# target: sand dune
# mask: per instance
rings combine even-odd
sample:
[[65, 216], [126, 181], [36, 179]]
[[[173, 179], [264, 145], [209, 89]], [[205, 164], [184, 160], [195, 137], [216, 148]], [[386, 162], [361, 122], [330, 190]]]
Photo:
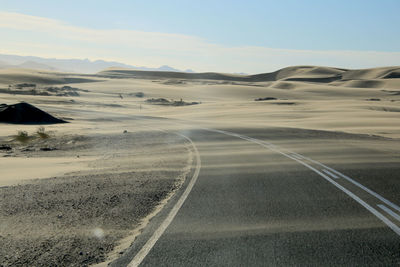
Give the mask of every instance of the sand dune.
[[[400, 69], [399, 67], [383, 67], [381, 68], [362, 69], [360, 70], [350, 70], [344, 73], [343, 76], [343, 80], [360, 80], [358, 79], [366, 80], [377, 79], [388, 78], [390, 77], [385, 77], [392, 74], [390, 73], [399, 73]], [[397, 77], [392, 77], [395, 78]]]
[[277, 71], [272, 73], [268, 73], [256, 75], [252, 75], [251, 78], [260, 81], [274, 79], [272, 80], [305, 79], [315, 79], [332, 78], [332, 77], [336, 78], [340, 77], [341, 74], [347, 70], [327, 67], [305, 66], [295, 66], [293, 67], [288, 67]]
[[[74, 255], [73, 260], [83, 261], [90, 259], [90, 263], [101, 262], [119, 239], [125, 237], [138, 221], [138, 214], [145, 217], [150, 209], [138, 213], [126, 212], [123, 203], [129, 203], [129, 207], [141, 209], [140, 205], [126, 201], [114, 208], [116, 196], [124, 198], [119, 193], [131, 194], [128, 184], [138, 192], [146, 191], [146, 197], [152, 200], [150, 207], [154, 207], [187, 171], [188, 158], [191, 153], [179, 137], [149, 131], [146, 125], [168, 129], [178, 129], [184, 133], [189, 127], [206, 127], [222, 129], [245, 128], [261, 132], [275, 128], [287, 134], [293, 132], [292, 140], [279, 140], [280, 135], [271, 136], [273, 142], [289, 142], [291, 146], [299, 142], [296, 134], [324, 132], [324, 136], [330, 135], [336, 142], [328, 149], [342, 149], [360, 141], [370, 149], [371, 144], [388, 153], [398, 153], [400, 149], [400, 88], [399, 67], [393, 67], [357, 70], [312, 66], [295, 66], [268, 73], [253, 75], [234, 75], [215, 73], [150, 72], [122, 69], [109, 69], [94, 75], [64, 73], [47, 71], [11, 69], [0, 70], [0, 103], [10, 104], [25, 101], [59, 118], [66, 118], [70, 123], [46, 125], [46, 129], [53, 137], [45, 139], [34, 137], [32, 143], [20, 144], [13, 139], [19, 130], [34, 135], [37, 131], [37, 125], [20, 125], [1, 123], [0, 144], [0, 157], [8, 158], [1, 167], [4, 173], [12, 172], [11, 180], [3, 180], [3, 184], [10, 187], [0, 187], [9, 197], [4, 205], [19, 205], [26, 202], [25, 192], [33, 192], [29, 204], [38, 208], [13, 216], [4, 216], [15, 231], [15, 235], [7, 236], [9, 250], [21, 249], [20, 255], [8, 260], [12, 263], [18, 262], [24, 253], [27, 263], [48, 248], [40, 246], [49, 240], [55, 243], [54, 252]], [[80, 94], [66, 95], [17, 94], [15, 91], [68, 86], [72, 83]], [[96, 200], [85, 204], [83, 210], [93, 211], [93, 222], [88, 221], [86, 228], [79, 228], [88, 216], [73, 209], [74, 218], [58, 217], [70, 208], [70, 199], [76, 204], [87, 198]], [[90, 232], [96, 227], [105, 229], [104, 251], [92, 246], [98, 241]], [[61, 189], [64, 201], [60, 202], [49, 212], [42, 214], [42, 208], [34, 203], [42, 201], [51, 202], [59, 198]], [[57, 226], [67, 220], [73, 227], [52, 229], [42, 225], [47, 219]], [[39, 243], [28, 236], [40, 233], [44, 226], [48, 233]], [[352, 139], [340, 148], [335, 146], [346, 136]], [[98, 217], [96, 212], [110, 209], [113, 213]], [[79, 173], [47, 179], [54, 175], [75, 171]], [[318, 145], [307, 143], [307, 149], [318, 151]], [[80, 253], [82, 247], [89, 248], [92, 256]], [[22, 215], [32, 221], [27, 231]], [[28, 234], [27, 241], [20, 241], [20, 233]], [[29, 168], [15, 168], [29, 161]], [[35, 84], [22, 90], [21, 83]], [[33, 175], [41, 180], [29, 180], [28, 172]], [[113, 229], [114, 225], [125, 223], [120, 230]], [[165, 177], [170, 177], [166, 191]], [[71, 242], [74, 238], [80, 241], [78, 245]], [[42, 262], [55, 259], [43, 257]], [[36, 214], [41, 214], [40, 219], [33, 219]], [[196, 105], [184, 105], [195, 101]], [[85, 188], [101, 188], [89, 191]], [[71, 236], [68, 231], [73, 231], [76, 235]], [[117, 217], [125, 220], [116, 222]], [[368, 154], [373, 154], [373, 150], [368, 150]]]
[[248, 76], [239, 75], [235, 75], [216, 73], [211, 72], [203, 73], [186, 73], [182, 72], [160, 71], [145, 71], [128, 69], [110, 68], [100, 72], [96, 74], [101, 77], [114, 78], [144, 78], [148, 79], [159, 78], [164, 78], [189, 79], [194, 79], [217, 80], [221, 80], [244, 81], [249, 81]]
[[172, 72], [142, 71], [127, 69], [112, 68], [99, 72], [98, 75], [102, 77], [121, 78], [160, 78], [193, 79], [216, 80], [236, 81], [259, 82], [285, 80], [289, 80], [317, 82], [330, 82], [339, 80], [343, 81], [354, 80], [362, 80], [383, 79], [398, 78], [400, 71], [399, 67], [387, 67], [370, 69], [350, 70], [330, 67], [310, 66], [294, 66], [281, 69], [275, 72], [252, 75], [231, 75], [227, 74], [210, 72], [206, 73], [192, 73]]
[[30, 69], [0, 69], [0, 84], [11, 84], [27, 82], [45, 85], [54, 84], [52, 85], [59, 84], [77, 83], [90, 82], [94, 82], [100, 80], [95, 77], [88, 78], [84, 75], [76, 75], [65, 73], [56, 72], [50, 71], [34, 70]]
[[347, 87], [368, 88], [385, 88], [385, 83], [384, 81], [376, 80], [351, 80], [343, 83], [340, 85]]
[[400, 78], [400, 70], [399, 68], [391, 71], [382, 78], [386, 79], [389, 79]]
[[278, 82], [274, 82], [270, 87], [281, 89], [295, 89], [296, 87], [296, 83], [283, 81], [276, 81]]
[[[192, 73], [164, 71], [146, 71], [118, 68], [110, 68], [102, 71], [94, 75], [87, 75], [71, 74], [58, 72], [23, 69], [0, 69], [0, 83], [33, 82], [41, 84], [57, 84], [78, 83], [98, 81], [102, 78], [139, 79], [172, 79], [195, 80], [211, 80], [226, 81], [249, 82], [293, 81], [328, 83], [333, 84], [343, 82], [359, 80], [388, 80], [400, 78], [400, 67], [387, 67], [367, 69], [351, 70], [330, 67], [310, 66], [294, 66], [281, 69], [275, 72], [250, 75], [237, 75], [211, 72], [201, 73]], [[365, 87], [370, 87], [367, 83]]]

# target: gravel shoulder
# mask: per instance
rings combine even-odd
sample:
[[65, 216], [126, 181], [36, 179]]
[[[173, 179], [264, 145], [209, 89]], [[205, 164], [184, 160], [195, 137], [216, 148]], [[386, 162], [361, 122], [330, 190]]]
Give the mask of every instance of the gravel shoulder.
[[[96, 160], [89, 162], [91, 169], [72, 173], [59, 177], [29, 180], [19, 185], [0, 187], [0, 242], [2, 246], [0, 253], [0, 266], [86, 266], [106, 261], [109, 253], [140, 224], [142, 219], [152, 213], [158, 205], [180, 187], [191, 168], [191, 149], [189, 144], [178, 135], [150, 131], [146, 132], [103, 134], [88, 136], [57, 136], [24, 146], [9, 141], [12, 150], [7, 152], [8, 157], [44, 157], [75, 156], [85, 157], [96, 156]], [[41, 147], [54, 148], [43, 151]]]

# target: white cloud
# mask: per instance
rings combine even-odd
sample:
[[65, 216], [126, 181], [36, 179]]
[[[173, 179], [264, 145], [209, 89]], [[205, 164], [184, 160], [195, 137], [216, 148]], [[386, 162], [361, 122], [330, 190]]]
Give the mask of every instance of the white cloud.
[[8, 53], [49, 57], [68, 58], [82, 58], [115, 60], [134, 65], [158, 66], [168, 64], [181, 69], [190, 68], [200, 71], [213, 71], [257, 73], [275, 70], [290, 65], [323, 65], [353, 68], [361, 68], [392, 65], [396, 65], [400, 60], [400, 52], [350, 51], [320, 51], [279, 49], [250, 46], [227, 46], [211, 43], [199, 37], [176, 34], [113, 29], [95, 29], [73, 26], [58, 20], [8, 12], [0, 12], [0, 33], [2, 37], [2, 47], [0, 53]]

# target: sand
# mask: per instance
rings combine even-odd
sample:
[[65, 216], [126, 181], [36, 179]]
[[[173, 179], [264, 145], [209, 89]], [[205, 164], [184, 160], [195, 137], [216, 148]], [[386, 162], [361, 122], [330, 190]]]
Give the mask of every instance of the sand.
[[[16, 157], [18, 158], [11, 157], [6, 158], [2, 158], [0, 162], [1, 175], [0, 180], [0, 186], [6, 186], [15, 185], [29, 179], [36, 178], [36, 179], [61, 176], [67, 173], [89, 169], [88, 163], [89, 159], [76, 158], [58, 157], [54, 158], [42, 157], [28, 158]], [[15, 171], [19, 169], [23, 169], [20, 171]]]
[[[88, 133], [84, 135], [55, 135], [45, 140], [32, 141], [29, 145], [30, 149], [26, 150], [27, 144], [20, 145], [15, 142], [9, 142], [14, 150], [1, 160], [2, 173], [0, 181], [0, 237], [2, 245], [0, 252], [0, 261], [5, 266], [31, 265], [38, 266], [85, 266], [106, 261], [110, 252], [118, 253], [130, 244], [120, 245], [118, 251], [114, 252], [114, 247], [120, 244], [120, 240], [132, 235], [132, 230], [141, 224], [141, 220], [152, 212], [181, 185], [190, 169], [192, 159], [186, 142], [179, 136], [156, 131], [150, 132], [144, 128], [133, 132]], [[37, 149], [45, 144], [58, 149], [49, 151]]]
[[[188, 174], [191, 166], [190, 146], [180, 137], [174, 134], [174, 130], [182, 132], [193, 127], [250, 129], [254, 132], [267, 128], [276, 130], [276, 136], [270, 136], [274, 141], [299, 152], [308, 152], [325, 158], [325, 163], [345, 161], [357, 163], [357, 159], [330, 159], [326, 149], [345, 149], [350, 146], [368, 144], [398, 159], [400, 148], [400, 88], [399, 67], [357, 70], [312, 66], [294, 66], [271, 73], [244, 76], [213, 73], [196, 74], [165, 72], [145, 72], [122, 69], [108, 69], [96, 75], [84, 75], [30, 70], [0, 69], [0, 103], [11, 104], [24, 101], [70, 123], [45, 126], [51, 138], [41, 139], [35, 135], [38, 125], [23, 125], [1, 124], [0, 144], [11, 145], [11, 150], [0, 150], [0, 198], [0, 237], [8, 246], [0, 252], [0, 261], [10, 266], [29, 262], [34, 265], [46, 264], [80, 266], [104, 262], [117, 246], [123, 238], [127, 239], [140, 222], [177, 189]], [[79, 91], [77, 96], [35, 95], [6, 93], [7, 87], [22, 83], [34, 83], [39, 90], [54, 86], [71, 86]], [[35, 138], [24, 144], [14, 140], [18, 131], [26, 131]], [[161, 105], [153, 103], [147, 99], [165, 99], [170, 103], [197, 103], [193, 105]], [[313, 137], [312, 145], [297, 142], [295, 136], [299, 134]], [[290, 140], [279, 140], [279, 130], [289, 134], [291, 128], [294, 134]], [[166, 134], [155, 129], [172, 130]], [[330, 136], [328, 141], [320, 136]]]

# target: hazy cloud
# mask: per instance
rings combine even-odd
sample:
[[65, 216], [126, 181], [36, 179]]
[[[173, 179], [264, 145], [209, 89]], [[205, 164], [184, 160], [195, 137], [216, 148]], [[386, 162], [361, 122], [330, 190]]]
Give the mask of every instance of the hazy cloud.
[[250, 46], [226, 46], [218, 44], [213, 44], [199, 37], [175, 34], [114, 29], [92, 29], [70, 25], [61, 21], [52, 19], [8, 12], [0, 12], [0, 31], [2, 43], [1, 53], [28, 55], [33, 55], [45, 57], [72, 58], [83, 58], [113, 60], [134, 65], [140, 65], [153, 67], [166, 64], [182, 69], [190, 68], [200, 71], [242, 72], [253, 73], [272, 71], [290, 65], [323, 65], [352, 68], [361, 68], [394, 65], [400, 63], [400, 52], [334, 51], [292, 50]]

